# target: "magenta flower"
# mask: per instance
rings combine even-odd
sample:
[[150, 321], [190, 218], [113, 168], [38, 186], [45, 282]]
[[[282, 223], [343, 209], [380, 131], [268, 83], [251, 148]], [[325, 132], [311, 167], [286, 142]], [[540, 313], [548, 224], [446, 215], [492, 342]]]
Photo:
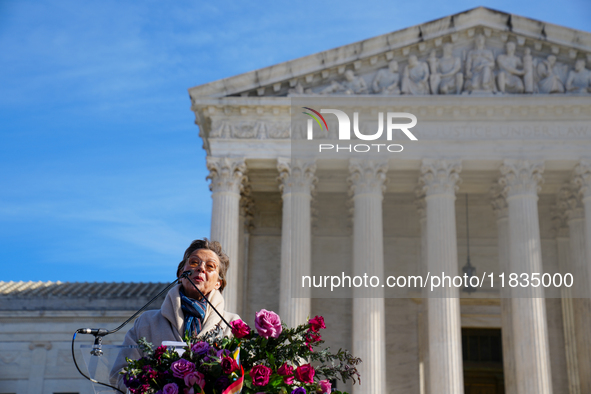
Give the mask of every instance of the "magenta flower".
[[289, 364], [285, 363], [279, 367], [277, 371], [278, 374], [282, 376], [294, 375], [293, 374], [293, 367], [288, 365]]
[[321, 316], [315, 316], [315, 317], [309, 320], [308, 322], [310, 325], [310, 330], [317, 332], [321, 329], [326, 329], [324, 318]]
[[309, 383], [309, 384], [313, 383], [313, 379], [315, 374], [315, 371], [311, 364], [303, 364], [305, 365], [298, 366], [295, 372], [295, 378], [300, 381], [304, 383]]
[[230, 322], [230, 324], [232, 328], [232, 334], [237, 338], [243, 338], [249, 336], [250, 332], [250, 327], [243, 321], [239, 319], [234, 321]]
[[260, 336], [267, 338], [271, 337], [277, 339], [282, 331], [281, 321], [279, 317], [276, 313], [263, 309], [255, 314], [255, 326]]
[[253, 386], [265, 386], [269, 381], [272, 371], [271, 369], [263, 365], [255, 365], [250, 372], [253, 382]]

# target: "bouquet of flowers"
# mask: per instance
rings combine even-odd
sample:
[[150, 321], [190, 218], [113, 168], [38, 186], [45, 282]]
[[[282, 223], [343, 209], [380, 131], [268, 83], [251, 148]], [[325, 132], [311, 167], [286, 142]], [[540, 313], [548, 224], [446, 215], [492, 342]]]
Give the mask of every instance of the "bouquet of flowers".
[[130, 392], [134, 394], [276, 394], [346, 393], [331, 390], [331, 381], [337, 379], [345, 382], [352, 379], [354, 385], [361, 378], [355, 366], [362, 361], [352, 356], [348, 351], [340, 350], [335, 354], [318, 346], [324, 343], [319, 330], [326, 328], [323, 317], [317, 316], [295, 328], [287, 328], [276, 313], [264, 309], [256, 313], [254, 331], [242, 320], [231, 321], [233, 337], [224, 337], [220, 326], [202, 336], [185, 338], [186, 345], [183, 353], [161, 346], [156, 349], [142, 338], [138, 343], [145, 356], [138, 360], [127, 359], [128, 367], [123, 371], [124, 381]]

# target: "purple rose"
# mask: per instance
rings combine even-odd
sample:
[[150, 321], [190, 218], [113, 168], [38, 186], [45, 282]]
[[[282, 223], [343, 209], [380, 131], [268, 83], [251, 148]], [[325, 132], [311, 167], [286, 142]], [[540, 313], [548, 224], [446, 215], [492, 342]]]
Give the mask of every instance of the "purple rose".
[[306, 389], [302, 387], [298, 387], [292, 391], [291, 394], [307, 394]]
[[216, 356], [221, 359], [224, 357], [230, 357], [231, 355], [230, 351], [226, 349], [221, 349], [217, 351]]
[[210, 349], [210, 345], [206, 342], [198, 342], [194, 344], [193, 344], [191, 348], [191, 351], [199, 355], [203, 355], [207, 353]]
[[281, 321], [279, 317], [276, 313], [263, 309], [255, 314], [255, 326], [260, 336], [267, 338], [272, 337], [277, 339], [282, 331]]
[[171, 371], [173, 372], [173, 376], [177, 378], [183, 379], [185, 375], [191, 372], [195, 371], [196, 368], [194, 363], [184, 359], [181, 359], [176, 361], [171, 364]]
[[178, 386], [174, 383], [168, 383], [170, 384], [166, 384], [163, 388], [163, 394], [178, 394], [179, 390]]

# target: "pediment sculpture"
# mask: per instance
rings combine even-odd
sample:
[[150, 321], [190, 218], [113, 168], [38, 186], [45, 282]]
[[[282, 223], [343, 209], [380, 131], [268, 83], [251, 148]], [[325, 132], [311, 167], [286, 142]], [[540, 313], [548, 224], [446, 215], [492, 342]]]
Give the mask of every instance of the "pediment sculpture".
[[573, 66], [560, 62], [554, 54], [533, 57], [532, 49], [521, 41], [519, 51], [516, 42], [510, 40], [505, 42], [502, 53], [498, 44], [495, 50], [487, 45], [487, 38], [481, 34], [477, 34], [468, 48], [454, 50], [454, 45], [448, 42], [442, 45], [442, 54], [438, 57], [438, 49], [431, 50], [426, 58], [405, 51], [408, 56], [404, 59], [390, 59], [386, 66], [375, 71], [363, 73], [347, 68], [340, 78], [334, 79], [327, 84], [305, 88], [299, 80], [295, 86], [289, 90], [288, 95], [382, 95], [386, 96], [407, 95], [487, 94], [559, 94], [563, 93], [584, 94], [591, 93], [591, 71], [587, 68], [586, 59], [575, 59]]

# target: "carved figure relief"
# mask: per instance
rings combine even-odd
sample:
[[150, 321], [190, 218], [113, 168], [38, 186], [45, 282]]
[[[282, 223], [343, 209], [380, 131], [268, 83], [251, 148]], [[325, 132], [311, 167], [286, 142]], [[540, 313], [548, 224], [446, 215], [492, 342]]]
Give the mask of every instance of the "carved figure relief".
[[464, 78], [461, 69], [461, 59], [452, 55], [453, 48], [450, 43], [446, 43], [443, 47], [443, 57], [437, 60], [435, 51], [432, 51], [428, 60], [431, 74], [430, 79], [431, 94], [448, 94], [452, 93], [459, 94], [462, 90]]
[[550, 55], [545, 59], [538, 63], [537, 68], [537, 73], [540, 79], [538, 83], [538, 91], [541, 93], [564, 93], [565, 89], [564, 85], [560, 77], [555, 69], [556, 63], [556, 58], [554, 55]]
[[[497, 76], [498, 90], [503, 93], [507, 92], [512, 93], [524, 93], [524, 84], [522, 78], [526, 73], [521, 59], [515, 55], [516, 44], [512, 42], [508, 42], [506, 45], [506, 54], [502, 54], [497, 57], [497, 63], [500, 70]], [[533, 63], [529, 65], [533, 67]]]
[[429, 70], [427, 63], [419, 61], [415, 55], [411, 55], [408, 60], [408, 64], [404, 71], [401, 86], [401, 92], [404, 94], [420, 95], [429, 94]]
[[494, 56], [492, 51], [485, 48], [485, 38], [482, 34], [475, 37], [475, 48], [468, 52], [466, 62], [466, 84], [465, 89], [470, 92], [476, 92], [480, 91], [485, 92], [492, 92], [496, 90], [493, 77], [493, 69], [495, 65]]
[[320, 94], [332, 94], [336, 93], [353, 94], [365, 94], [369, 93], [368, 90], [367, 85], [362, 77], [355, 76], [354, 72], [351, 70], [347, 70], [345, 73], [345, 81], [340, 83], [335, 81], [332, 82], [331, 85], [321, 91]]
[[570, 72], [567, 79], [566, 86], [566, 90], [570, 92], [577, 93], [586, 93], [590, 92], [591, 82], [591, 72], [585, 68], [585, 60], [580, 59], [575, 64], [575, 69]]
[[393, 60], [388, 64], [388, 68], [383, 69], [379, 70], [374, 79], [372, 85], [373, 92], [377, 94], [390, 95], [396, 95], [400, 94], [399, 83], [400, 78], [398, 71], [398, 61]]

